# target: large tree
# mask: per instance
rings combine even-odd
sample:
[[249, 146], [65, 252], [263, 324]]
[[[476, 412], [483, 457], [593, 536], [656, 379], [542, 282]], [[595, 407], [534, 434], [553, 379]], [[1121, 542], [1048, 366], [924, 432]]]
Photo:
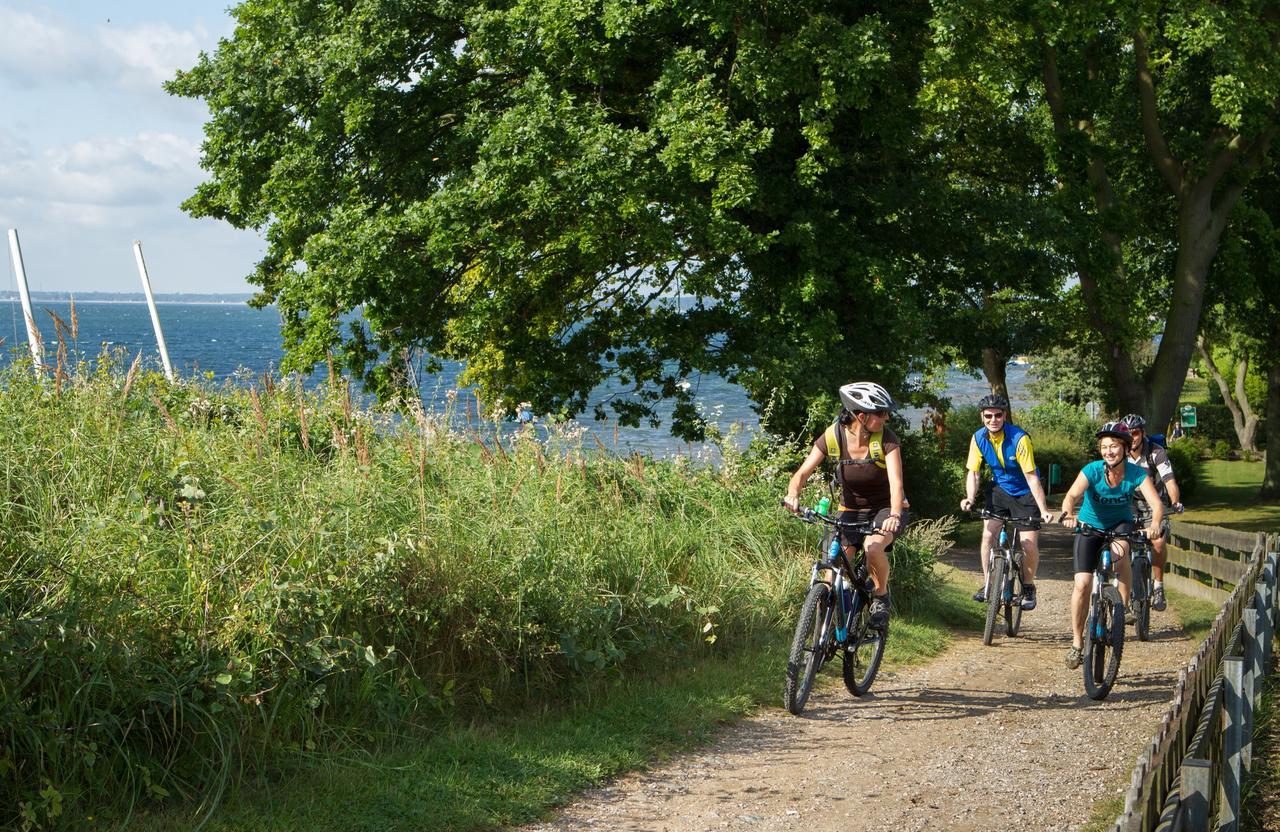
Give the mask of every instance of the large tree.
[[1260, 496], [1271, 499], [1280, 499], [1280, 172], [1273, 168], [1266, 175], [1258, 177], [1250, 184], [1247, 205], [1233, 215], [1220, 259], [1215, 265], [1215, 277], [1219, 278], [1217, 330], [1231, 338], [1241, 366], [1250, 358], [1266, 376], [1265, 424], [1266, 462]]
[[[1101, 339], [1120, 406], [1163, 424], [1172, 413], [1193, 353], [1210, 270], [1229, 217], [1250, 179], [1265, 167], [1276, 132], [1280, 107], [1280, 63], [1274, 60], [1280, 36], [1280, 8], [1273, 2], [1156, 2], [1148, 0], [995, 3], [988, 0], [936, 0], [934, 71], [952, 80], [958, 96], [979, 94], [991, 102], [995, 118], [1016, 118], [1043, 149], [1043, 166], [1054, 187], [1039, 194], [1061, 211], [1060, 250], [1072, 258], [1089, 318]], [[1132, 344], [1153, 335], [1161, 336], [1153, 362], [1144, 369], [1133, 354]], [[1030, 103], [1018, 97], [1032, 80], [1039, 87]]]
[[168, 86], [173, 93], [205, 99], [210, 109], [202, 163], [211, 176], [184, 205], [189, 212], [264, 230], [269, 248], [251, 278], [283, 315], [288, 368], [305, 369], [332, 353], [382, 393], [393, 389], [405, 349], [467, 360], [466, 378], [491, 401], [509, 404], [528, 397], [543, 411], [581, 412], [593, 387], [610, 378], [624, 389], [609, 404], [624, 422], [654, 417], [659, 399], [675, 398], [675, 428], [696, 434], [697, 419], [682, 377], [703, 370], [741, 382], [779, 428], [800, 425], [814, 400], [853, 378], [875, 378], [895, 386], [932, 349], [921, 303], [919, 254], [942, 241], [913, 239], [914, 212], [921, 203], [914, 98], [927, 37], [928, 3], [794, 0], [748, 8], [722, 0], [527, 0], [469, 3], [444, 0], [248, 0], [235, 8], [236, 32]]

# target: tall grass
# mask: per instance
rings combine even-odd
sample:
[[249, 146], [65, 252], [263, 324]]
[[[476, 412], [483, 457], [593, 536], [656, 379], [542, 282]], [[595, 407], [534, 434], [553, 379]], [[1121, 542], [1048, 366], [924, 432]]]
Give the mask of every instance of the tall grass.
[[[212, 808], [230, 785], [291, 758], [379, 741], [488, 709], [587, 696], [600, 681], [746, 644], [770, 630], [787, 627], [808, 568], [805, 531], [776, 506], [785, 474], [768, 458], [727, 451], [719, 468], [587, 452], [568, 428], [543, 441], [505, 436], [490, 424], [459, 431], [417, 407], [395, 417], [359, 411], [340, 379], [313, 391], [267, 378], [223, 389], [198, 380], [169, 383], [160, 375], [106, 360], [38, 383], [21, 361], [0, 378], [0, 826], [47, 828], [73, 823], [70, 807], [99, 807], [116, 814], [168, 797]], [[895, 562], [905, 586], [920, 586], [932, 565], [932, 539], [899, 544]]]

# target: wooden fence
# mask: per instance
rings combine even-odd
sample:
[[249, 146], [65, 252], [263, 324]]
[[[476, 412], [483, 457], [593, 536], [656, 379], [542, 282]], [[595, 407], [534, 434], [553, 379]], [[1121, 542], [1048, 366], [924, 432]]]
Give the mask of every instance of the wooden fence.
[[[1174, 583], [1166, 570], [1165, 583], [1182, 590], [1191, 583], [1204, 588], [1204, 594], [1190, 587], [1196, 595], [1226, 599], [1205, 640], [1178, 677], [1171, 706], [1136, 763], [1123, 810], [1112, 829], [1116, 832], [1187, 832], [1211, 829], [1237, 830], [1241, 778], [1251, 765], [1252, 714], [1261, 692], [1277, 624], [1277, 546], [1280, 536], [1246, 533], [1174, 521], [1170, 560], [1185, 572]], [[1229, 594], [1223, 589], [1228, 583], [1234, 587]]]
[[1224, 604], [1233, 588], [1249, 568], [1249, 558], [1257, 544], [1258, 534], [1175, 521], [1171, 525], [1171, 535], [1165, 579], [1166, 585], [1183, 593], [1219, 604]]

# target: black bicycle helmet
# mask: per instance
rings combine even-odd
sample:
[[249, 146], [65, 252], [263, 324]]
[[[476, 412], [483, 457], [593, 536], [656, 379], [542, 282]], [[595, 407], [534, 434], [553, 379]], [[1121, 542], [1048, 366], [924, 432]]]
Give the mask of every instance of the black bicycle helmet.
[[1131, 413], [1123, 417], [1120, 422], [1128, 427], [1130, 431], [1145, 429], [1146, 422], [1145, 418], [1140, 415], [1135, 413]]
[[1127, 443], [1131, 440], [1131, 432], [1129, 426], [1122, 421], [1112, 421], [1104, 424], [1095, 434], [1095, 438], [1100, 440], [1105, 437], [1111, 437]]
[[851, 412], [870, 412], [883, 411], [891, 413], [896, 412], [898, 407], [886, 389], [877, 383], [871, 382], [855, 382], [843, 386], [838, 390], [844, 408]]
[[987, 409], [996, 408], [1004, 410], [1008, 410], [1010, 406], [1007, 398], [997, 394], [992, 394], [986, 396], [979, 400], [978, 407], [980, 411]]

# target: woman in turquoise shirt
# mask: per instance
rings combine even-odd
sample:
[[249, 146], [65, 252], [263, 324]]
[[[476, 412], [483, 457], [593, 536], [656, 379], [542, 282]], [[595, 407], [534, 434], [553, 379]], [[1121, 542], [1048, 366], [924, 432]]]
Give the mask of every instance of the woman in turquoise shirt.
[[[1062, 522], [1069, 527], [1077, 522], [1099, 530], [1129, 532], [1135, 529], [1132, 502], [1135, 492], [1142, 494], [1152, 508], [1151, 524], [1146, 531], [1147, 536], [1153, 538], [1159, 535], [1163, 516], [1163, 507], [1156, 490], [1143, 468], [1129, 461], [1130, 433], [1128, 426], [1120, 422], [1108, 422], [1096, 433], [1102, 458], [1085, 466], [1063, 499]], [[1071, 612], [1073, 644], [1066, 658], [1068, 668], [1078, 668], [1082, 662], [1083, 631], [1092, 584], [1092, 574], [1097, 564], [1103, 543], [1101, 538], [1088, 535], [1076, 535], [1074, 554], [1074, 584]], [[1129, 544], [1124, 541], [1112, 541], [1111, 546], [1123, 600], [1127, 605], [1130, 582]], [[1073, 513], [1076, 505], [1083, 497], [1078, 516]]]

